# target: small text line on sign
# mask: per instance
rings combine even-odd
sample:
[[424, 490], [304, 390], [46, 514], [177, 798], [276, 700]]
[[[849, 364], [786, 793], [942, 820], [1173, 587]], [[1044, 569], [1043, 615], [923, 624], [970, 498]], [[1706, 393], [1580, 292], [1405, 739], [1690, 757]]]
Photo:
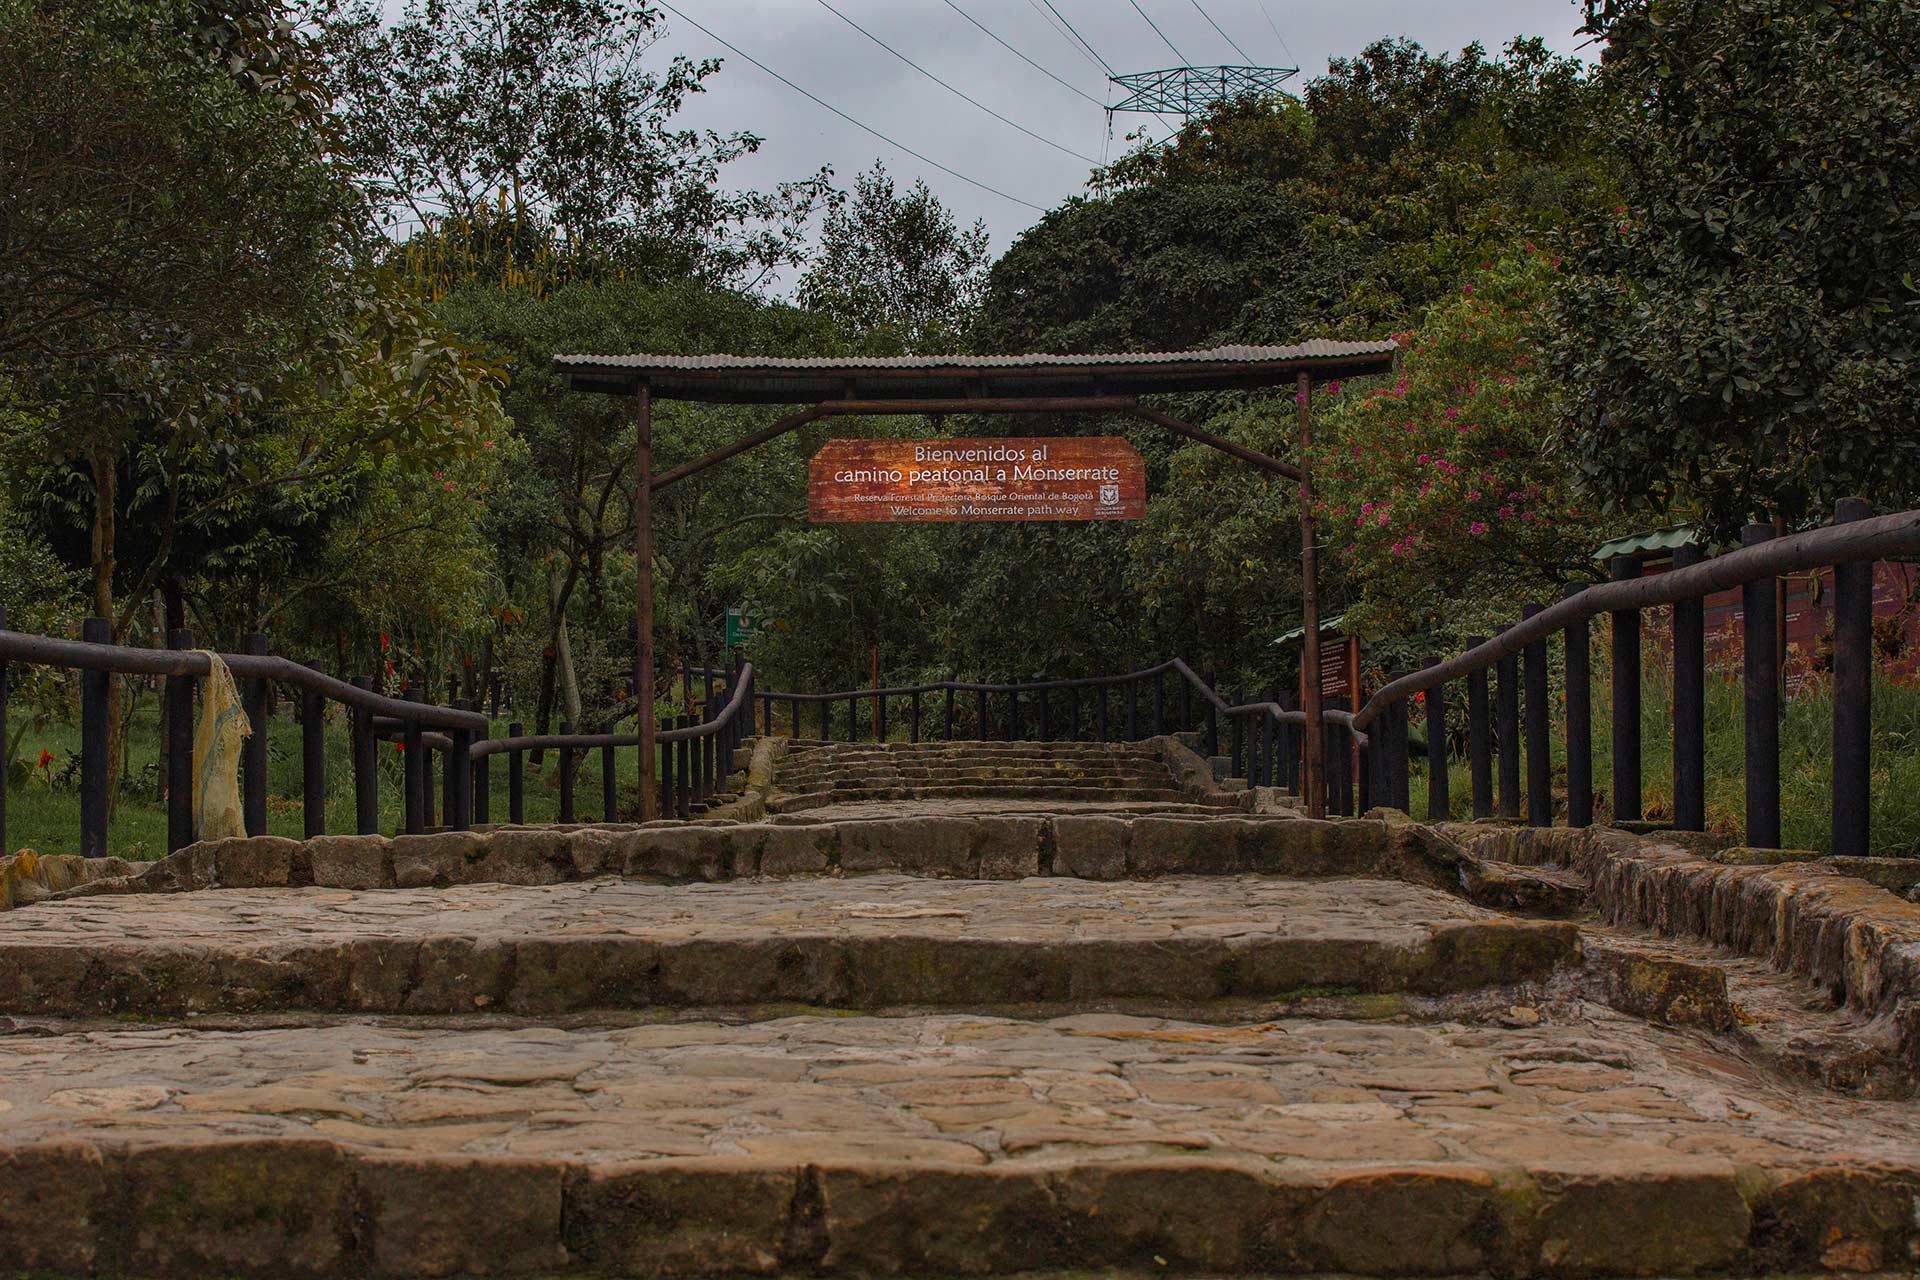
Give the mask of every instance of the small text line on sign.
[[1112, 436], [919, 440], [830, 439], [814, 456], [809, 466], [808, 513], [812, 522], [1107, 520], [1133, 520], [1145, 517], [1145, 467], [1139, 455], [1126, 439]]

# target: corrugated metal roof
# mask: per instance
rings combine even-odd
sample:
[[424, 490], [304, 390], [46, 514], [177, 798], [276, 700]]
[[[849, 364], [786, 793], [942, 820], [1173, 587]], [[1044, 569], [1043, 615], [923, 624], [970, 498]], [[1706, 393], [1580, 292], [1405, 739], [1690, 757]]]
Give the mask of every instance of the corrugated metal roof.
[[1653, 552], [1668, 551], [1698, 542], [1698, 533], [1693, 525], [1680, 525], [1652, 531], [1645, 531], [1613, 539], [1601, 545], [1594, 553], [1595, 560], [1603, 562], [1626, 554], [1643, 556]]
[[1129, 353], [862, 357], [775, 357], [722, 354], [575, 354], [555, 356], [552, 368], [576, 390], [630, 393], [644, 380], [656, 398], [795, 403], [837, 398], [935, 398], [1004, 394], [1063, 396], [1120, 395], [1280, 384], [1304, 369], [1325, 376], [1353, 376], [1390, 369], [1398, 346], [1390, 341], [1313, 340], [1284, 346], [1233, 345], [1201, 350]]

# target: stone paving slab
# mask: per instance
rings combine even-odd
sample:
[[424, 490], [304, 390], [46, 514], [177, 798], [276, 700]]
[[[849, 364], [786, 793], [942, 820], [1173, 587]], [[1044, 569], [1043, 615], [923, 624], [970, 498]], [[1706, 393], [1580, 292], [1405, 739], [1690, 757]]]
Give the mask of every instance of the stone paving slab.
[[1061, 1267], [1378, 1274], [1664, 1275], [1798, 1269], [1905, 1270], [1920, 1256], [1920, 1108], [1797, 1092], [1691, 1037], [1596, 1013], [1520, 1030], [1293, 1020], [1227, 1027], [1099, 1014], [1032, 1022], [975, 1016], [791, 1018], [742, 1025], [703, 1021], [609, 1028], [402, 1029], [375, 1021], [223, 1034], [163, 1025], [0, 1035], [0, 1259], [45, 1273], [421, 1275], [576, 1269], [623, 1274], [998, 1272]]
[[968, 882], [878, 875], [667, 886], [614, 878], [537, 887], [484, 884], [413, 890], [268, 889], [106, 896], [41, 903], [0, 916], [0, 1013], [162, 1014], [288, 1010], [449, 1013], [488, 1009], [525, 1013], [786, 1002], [862, 1007], [1160, 998], [1190, 1000], [1279, 996], [1305, 988], [1434, 994], [1543, 979], [1578, 959], [1578, 932], [1571, 923], [1509, 919], [1436, 890], [1381, 879], [1299, 881], [1253, 876], [1102, 882], [1060, 878]]

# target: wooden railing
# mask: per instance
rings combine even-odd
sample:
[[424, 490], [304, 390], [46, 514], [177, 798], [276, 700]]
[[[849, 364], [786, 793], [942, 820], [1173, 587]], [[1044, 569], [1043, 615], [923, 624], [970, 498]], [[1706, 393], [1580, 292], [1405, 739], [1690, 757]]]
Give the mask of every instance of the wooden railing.
[[[1631, 556], [1613, 559], [1608, 583], [1568, 587], [1557, 605], [1526, 604], [1515, 623], [1453, 658], [1393, 677], [1353, 716], [1353, 727], [1369, 736], [1361, 803], [1409, 808], [1408, 701], [1423, 693], [1429, 744], [1444, 741], [1446, 685], [1464, 678], [1468, 683], [1468, 752], [1474, 816], [1495, 816], [1495, 765], [1499, 816], [1520, 818], [1520, 752], [1525, 745], [1525, 822], [1536, 827], [1553, 824], [1548, 686], [1548, 641], [1558, 633], [1564, 652], [1567, 823], [1582, 827], [1594, 822], [1589, 621], [1606, 614], [1612, 637], [1612, 815], [1615, 821], [1641, 820], [1641, 611], [1670, 604], [1672, 614], [1674, 830], [1705, 829], [1705, 596], [1733, 588], [1742, 589], [1745, 843], [1775, 849], [1781, 841], [1780, 770], [1781, 664], [1775, 582], [1780, 575], [1834, 569], [1831, 852], [1844, 855], [1869, 853], [1873, 563], [1920, 556], [1920, 510], [1874, 517], [1863, 500], [1840, 502], [1834, 524], [1776, 539], [1770, 524], [1748, 525], [1739, 550], [1708, 559], [1696, 548], [1679, 548], [1671, 572], [1643, 578]], [[1449, 807], [1447, 770], [1442, 759], [1428, 769], [1428, 812], [1445, 814]], [[1490, 726], [1488, 672], [1498, 675]]]
[[[462, 830], [488, 820], [488, 757], [509, 752], [511, 820], [524, 820], [523, 753], [529, 748], [560, 751], [561, 821], [573, 821], [573, 784], [578, 752], [603, 750], [604, 817], [617, 813], [613, 750], [637, 745], [638, 737], [570, 732], [525, 738], [515, 724], [508, 739], [489, 738], [490, 719], [460, 699], [447, 706], [426, 703], [417, 687], [400, 699], [375, 692], [371, 676], [339, 680], [316, 663], [303, 664], [267, 653], [265, 636], [255, 634], [244, 652], [219, 655], [234, 675], [252, 731], [242, 747], [241, 770], [242, 819], [247, 835], [267, 834], [267, 730], [276, 684], [293, 691], [302, 727], [302, 823], [305, 836], [326, 835], [327, 757], [324, 728], [326, 703], [347, 708], [355, 800], [355, 832], [370, 835], [379, 829], [377, 742], [394, 738], [403, 746], [403, 832], [420, 832], [436, 824], [430, 779], [438, 752], [443, 776], [439, 825]], [[187, 630], [172, 632], [165, 650], [112, 644], [106, 620], [87, 619], [78, 640], [11, 632], [0, 609], [0, 744], [8, 741], [8, 663], [20, 662], [80, 672], [79, 852], [88, 857], [108, 853], [109, 775], [108, 676], [112, 674], [162, 677], [166, 716], [167, 851], [193, 843], [193, 746], [197, 681], [210, 673], [210, 661]], [[731, 751], [750, 730], [753, 668], [742, 664], [729, 699], [698, 723], [687, 716], [658, 736], [664, 748], [663, 794], [684, 815], [691, 804], [712, 794], [730, 770]], [[0, 850], [8, 849], [6, 787], [0, 784]]]

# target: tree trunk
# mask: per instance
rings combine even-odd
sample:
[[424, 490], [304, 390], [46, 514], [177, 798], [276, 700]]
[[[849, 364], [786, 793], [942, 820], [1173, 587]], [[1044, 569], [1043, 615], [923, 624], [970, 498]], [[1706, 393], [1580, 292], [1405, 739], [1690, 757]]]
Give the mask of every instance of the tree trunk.
[[556, 650], [562, 702], [566, 719], [575, 726], [576, 732], [583, 731], [583, 709], [577, 676], [571, 653], [570, 633], [565, 615], [561, 615], [559, 624]]

